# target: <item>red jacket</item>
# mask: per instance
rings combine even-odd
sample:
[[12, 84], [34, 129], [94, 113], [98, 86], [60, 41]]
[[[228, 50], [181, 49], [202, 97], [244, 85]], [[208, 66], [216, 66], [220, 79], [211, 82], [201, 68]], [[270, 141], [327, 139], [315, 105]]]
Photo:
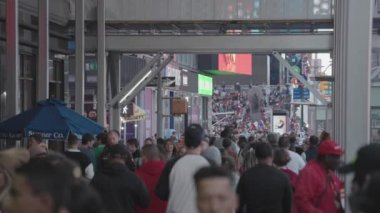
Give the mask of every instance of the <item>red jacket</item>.
[[[281, 172], [282, 170], [288, 177], [290, 181], [293, 191], [294, 192], [296, 186], [297, 178], [298, 180], [298, 175], [294, 172], [291, 170], [285, 167], [286, 168], [281, 168]], [[295, 200], [293, 195], [292, 209], [292, 213], [298, 213], [297, 210], [296, 206], [295, 205]]]
[[294, 198], [298, 212], [307, 213], [341, 213], [343, 212], [337, 205], [340, 200], [340, 191], [344, 185], [332, 171], [326, 172], [326, 171], [321, 164], [314, 160], [311, 160], [300, 173], [298, 177]]
[[166, 162], [159, 160], [161, 161], [150, 161], [144, 164], [136, 171], [136, 175], [142, 179], [146, 186], [148, 190], [150, 197], [151, 201], [149, 207], [145, 209], [138, 208], [136, 209], [136, 213], [166, 213], [167, 203], [168, 202], [160, 200], [155, 194], [154, 191], [162, 171], [164, 169], [165, 163]]

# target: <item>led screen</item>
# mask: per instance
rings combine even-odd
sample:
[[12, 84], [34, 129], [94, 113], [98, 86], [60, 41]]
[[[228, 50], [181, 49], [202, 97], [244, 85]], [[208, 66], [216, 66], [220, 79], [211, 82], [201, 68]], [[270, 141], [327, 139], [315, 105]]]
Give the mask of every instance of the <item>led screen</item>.
[[199, 74], [198, 75], [198, 94], [208, 96], [212, 96], [213, 90], [213, 78], [211, 77]]
[[224, 53], [222, 54], [218, 54], [218, 70], [228, 72], [246, 75], [252, 75], [252, 55], [250, 54], [242, 54], [228, 53]]

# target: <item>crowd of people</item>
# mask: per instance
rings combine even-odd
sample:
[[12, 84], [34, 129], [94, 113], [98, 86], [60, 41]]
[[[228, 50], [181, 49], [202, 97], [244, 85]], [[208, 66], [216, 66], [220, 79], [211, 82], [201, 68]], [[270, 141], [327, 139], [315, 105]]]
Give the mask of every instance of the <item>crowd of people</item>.
[[[289, 86], [283, 86], [269, 87], [265, 85], [257, 86], [241, 86], [237, 83], [234, 87], [218, 87], [214, 89], [212, 105], [213, 115], [213, 132], [218, 134], [223, 131], [224, 127], [234, 123], [237, 127], [236, 130], [241, 133], [250, 133], [254, 131], [264, 131], [268, 132], [271, 128], [270, 121], [272, 111], [280, 111], [295, 115], [295, 113], [291, 113], [291, 104], [292, 98]], [[291, 123], [290, 129], [293, 131], [297, 130], [296, 122], [300, 123], [300, 119], [297, 120], [295, 116]]]
[[119, 133], [113, 130], [96, 136], [85, 134], [80, 139], [75, 135], [69, 135], [67, 142], [67, 150], [62, 153], [55, 153], [48, 150], [40, 135], [36, 134], [29, 137], [27, 149], [15, 148], [0, 152], [0, 212], [9, 213], [87, 213], [123, 213], [127, 212], [148, 213], [166, 212], [171, 213], [229, 213], [233, 212], [244, 213], [258, 212], [277, 213], [342, 213], [347, 206], [344, 202], [344, 184], [336, 174], [337, 169], [342, 173], [354, 172], [353, 191], [349, 198], [352, 212], [374, 213], [379, 212], [380, 168], [380, 144], [367, 145], [358, 151], [357, 160], [352, 164], [340, 166], [340, 158], [344, 152], [326, 131], [319, 136], [312, 136], [307, 139], [302, 147], [297, 147], [296, 137], [292, 134], [279, 135], [275, 133], [245, 135], [235, 136], [233, 127], [227, 127], [218, 135], [209, 135], [199, 124], [190, 124], [179, 139], [146, 138], [141, 148], [138, 139], [130, 139], [125, 142], [121, 141]]

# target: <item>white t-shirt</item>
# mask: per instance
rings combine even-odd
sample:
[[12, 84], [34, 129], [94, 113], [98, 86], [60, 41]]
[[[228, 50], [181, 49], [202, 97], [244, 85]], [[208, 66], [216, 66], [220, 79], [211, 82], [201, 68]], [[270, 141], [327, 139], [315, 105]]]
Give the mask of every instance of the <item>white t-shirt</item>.
[[177, 161], [173, 167], [169, 177], [169, 184], [170, 192], [167, 213], [196, 213], [198, 212], [196, 204], [196, 191], [194, 179], [194, 175], [201, 167], [209, 166], [209, 162], [203, 157], [199, 155], [186, 155]]
[[289, 154], [290, 158], [291, 159], [287, 165], [288, 169], [289, 169], [297, 174], [299, 174], [300, 170], [302, 170], [304, 168], [305, 164], [305, 162], [300, 155], [295, 152], [291, 151], [292, 150], [287, 150]]

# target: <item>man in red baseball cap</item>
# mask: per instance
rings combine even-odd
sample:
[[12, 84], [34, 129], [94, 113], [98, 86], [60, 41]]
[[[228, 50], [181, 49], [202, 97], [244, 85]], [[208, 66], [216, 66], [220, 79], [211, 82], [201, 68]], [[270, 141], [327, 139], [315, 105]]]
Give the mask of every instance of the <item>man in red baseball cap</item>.
[[318, 156], [316, 160], [309, 161], [305, 168], [300, 172], [295, 190], [295, 202], [298, 212], [317, 213], [340, 213], [344, 212], [341, 203], [341, 189], [343, 189], [343, 184], [335, 174], [334, 171], [338, 168], [340, 163], [339, 159], [343, 153], [341, 147], [331, 140], [326, 140], [319, 145], [318, 152]]

